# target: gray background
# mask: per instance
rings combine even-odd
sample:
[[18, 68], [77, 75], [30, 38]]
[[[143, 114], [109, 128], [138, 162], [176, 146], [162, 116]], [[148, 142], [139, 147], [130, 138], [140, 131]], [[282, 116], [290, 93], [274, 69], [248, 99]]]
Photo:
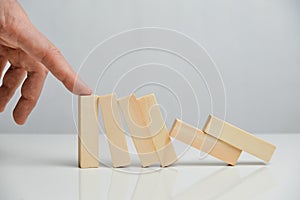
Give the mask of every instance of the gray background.
[[[299, 88], [300, 84], [300, 0], [248, 0], [244, 1], [232, 0], [221, 1], [215, 0], [188, 0], [184, 1], [174, 0], [138, 0], [121, 1], [111, 0], [94, 1], [90, 0], [37, 0], [20, 1], [32, 21], [63, 53], [75, 70], [79, 69], [80, 64], [94, 46], [108, 37], [119, 32], [133, 28], [150, 26], [170, 28], [185, 33], [203, 45], [215, 61], [222, 75], [225, 84], [227, 100], [226, 105], [227, 113], [225, 119], [251, 132], [258, 133], [300, 132], [299, 120], [300, 116], [299, 104], [300, 100]], [[73, 119], [72, 110], [72, 95], [64, 89], [61, 84], [49, 75], [39, 102], [25, 126], [14, 125], [11, 112], [20, 94], [17, 93], [0, 117], [0, 133], [75, 133], [76, 129]], [[161, 98], [161, 103], [169, 100]], [[189, 116], [187, 121], [191, 120], [193, 116]], [[178, 115], [171, 113], [169, 117]], [[204, 110], [205, 115], [210, 110]], [[168, 121], [168, 126], [172, 123]]]

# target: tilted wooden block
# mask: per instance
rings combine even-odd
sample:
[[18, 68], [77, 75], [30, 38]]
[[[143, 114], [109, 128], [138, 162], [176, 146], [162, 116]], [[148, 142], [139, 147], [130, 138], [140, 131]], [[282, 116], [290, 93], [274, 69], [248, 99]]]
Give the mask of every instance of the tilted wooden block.
[[160, 162], [162, 167], [164, 167], [170, 165], [176, 161], [177, 161], [177, 156], [173, 146], [167, 129], [158, 104], [154, 95], [155, 94], [151, 94], [142, 97], [138, 99], [139, 104], [144, 118], [151, 135], [153, 135], [153, 142], [157, 151]]
[[[207, 134], [206, 134], [202, 131], [178, 119], [175, 119], [175, 121], [170, 131], [170, 135], [176, 139], [204, 152], [221, 160], [231, 165], [235, 165], [241, 153], [241, 150], [230, 145]], [[207, 145], [211, 147], [212, 148], [207, 148]]]
[[120, 114], [116, 97], [114, 94], [111, 94], [103, 96], [99, 96], [99, 102], [101, 109], [102, 117], [104, 124], [111, 154], [112, 162], [113, 167], [117, 167], [126, 166], [130, 164], [130, 158], [124, 130], [122, 123]]
[[251, 154], [265, 161], [265, 162], [269, 162], [276, 148], [274, 145], [263, 140], [231, 124], [217, 118], [211, 115], [210, 114], [203, 129], [204, 132], [225, 142], [235, 147]]
[[134, 95], [131, 95], [118, 100], [120, 106], [125, 120], [130, 133], [138, 154], [141, 161], [141, 166], [146, 167], [159, 162], [159, 161], [150, 131], [145, 120], [139, 103]]
[[99, 166], [98, 155], [99, 151], [98, 142], [98, 100], [96, 96], [79, 96], [78, 103], [78, 159], [80, 168], [96, 168]]

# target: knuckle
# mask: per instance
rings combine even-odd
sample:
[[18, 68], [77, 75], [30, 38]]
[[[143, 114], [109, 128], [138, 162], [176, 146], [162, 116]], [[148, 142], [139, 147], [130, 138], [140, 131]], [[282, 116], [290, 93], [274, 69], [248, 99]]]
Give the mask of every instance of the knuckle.
[[28, 89], [26, 89], [22, 88], [21, 90], [22, 96], [24, 99], [25, 100], [30, 103], [34, 103], [35, 101], [35, 97], [33, 93], [28, 91]]
[[59, 49], [57, 47], [53, 46], [51, 48], [50, 46], [50, 50], [53, 54], [57, 55], [60, 55], [61, 53]]
[[41, 78], [44, 79], [48, 74], [48, 70], [41, 64], [39, 63], [37, 64], [38, 66], [36, 70], [36, 74], [37, 72]]
[[49, 63], [49, 60], [53, 59], [53, 57], [54, 57], [61, 54], [60, 50], [56, 47], [51, 45], [52, 46], [48, 47], [47, 51], [44, 52], [41, 57], [41, 62], [44, 63]]

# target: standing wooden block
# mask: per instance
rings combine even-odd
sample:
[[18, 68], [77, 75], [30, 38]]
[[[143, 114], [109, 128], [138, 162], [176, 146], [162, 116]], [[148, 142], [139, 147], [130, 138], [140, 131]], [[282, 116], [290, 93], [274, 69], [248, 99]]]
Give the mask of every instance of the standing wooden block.
[[173, 146], [171, 142], [171, 140], [163, 118], [158, 104], [154, 95], [155, 94], [149, 94], [151, 95], [144, 96], [138, 99], [139, 104], [141, 108], [141, 111], [149, 129], [151, 135], [153, 135], [153, 142], [156, 148], [161, 165], [163, 167], [170, 165], [176, 161], [177, 161], [177, 156]]
[[146, 167], [159, 162], [159, 161], [153, 141], [152, 137], [148, 128], [142, 112], [139, 103], [134, 95], [130, 95], [119, 100], [118, 101], [124, 116], [127, 125], [141, 162], [142, 167]]
[[99, 150], [98, 143], [98, 100], [96, 96], [79, 96], [78, 103], [78, 129], [79, 133], [78, 140], [78, 159], [80, 168], [96, 168], [99, 166], [98, 157]]
[[121, 117], [119, 111], [118, 105], [115, 94], [108, 94], [110, 95], [100, 96], [99, 99], [99, 103], [101, 108], [102, 116], [106, 133], [108, 140], [112, 159], [112, 163], [113, 167], [117, 167], [126, 166], [130, 164], [130, 157], [128, 152], [128, 148], [125, 135], [124, 129], [122, 125]]
[[267, 142], [241, 129], [232, 125], [213, 116], [209, 115], [208, 119], [203, 129], [204, 132], [217, 138], [233, 146], [249, 153], [265, 161], [265, 162], [269, 162], [276, 148], [274, 145]]
[[[230, 145], [207, 134], [206, 134], [202, 131], [188, 124], [177, 119], [175, 119], [175, 121], [170, 132], [170, 135], [176, 139], [204, 152], [221, 160], [231, 165], [235, 165], [241, 153], [241, 150]], [[206, 148], [202, 145], [206, 143], [207, 144], [211, 144], [211, 148]]]

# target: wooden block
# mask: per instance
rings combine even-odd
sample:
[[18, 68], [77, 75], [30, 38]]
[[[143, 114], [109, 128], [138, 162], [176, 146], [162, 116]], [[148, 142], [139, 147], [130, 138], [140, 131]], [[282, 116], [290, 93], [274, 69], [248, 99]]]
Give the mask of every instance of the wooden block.
[[98, 100], [96, 96], [79, 96], [78, 103], [78, 129], [79, 133], [78, 140], [78, 159], [80, 168], [96, 168], [99, 166], [98, 157], [99, 150], [98, 143]]
[[130, 133], [138, 154], [141, 161], [141, 166], [146, 167], [159, 162], [159, 161], [153, 141], [153, 140], [146, 122], [143, 116], [139, 103], [134, 95], [131, 95], [118, 100], [119, 104], [123, 113], [123, 115]]
[[235, 126], [221, 120], [211, 115], [209, 115], [208, 119], [203, 129], [204, 132], [221, 140], [233, 146], [249, 153], [265, 161], [265, 162], [269, 162], [276, 148], [273, 144], [267, 142], [241, 129]]
[[[202, 131], [188, 124], [177, 119], [175, 119], [175, 121], [170, 131], [170, 135], [176, 139], [204, 152], [221, 160], [231, 165], [235, 165], [241, 153], [241, 150], [230, 145], [207, 134], [206, 134]], [[205, 148], [204, 144], [210, 144], [211, 148]]]
[[115, 94], [108, 94], [110, 95], [100, 96], [99, 99], [99, 103], [101, 108], [102, 116], [106, 133], [108, 140], [112, 159], [112, 163], [113, 167], [119, 167], [126, 166], [130, 164], [130, 157], [128, 152], [128, 148], [125, 135], [124, 129], [122, 125], [121, 117], [119, 111], [118, 105]]
[[141, 108], [141, 111], [144, 116], [145, 120], [150, 131], [150, 134], [153, 135], [153, 142], [156, 148], [161, 165], [163, 167], [170, 165], [176, 161], [177, 161], [177, 156], [171, 141], [170, 137], [160, 110], [159, 105], [158, 105], [155, 97], [154, 94], [149, 94], [151, 95], [144, 96], [138, 99], [139, 104]]

